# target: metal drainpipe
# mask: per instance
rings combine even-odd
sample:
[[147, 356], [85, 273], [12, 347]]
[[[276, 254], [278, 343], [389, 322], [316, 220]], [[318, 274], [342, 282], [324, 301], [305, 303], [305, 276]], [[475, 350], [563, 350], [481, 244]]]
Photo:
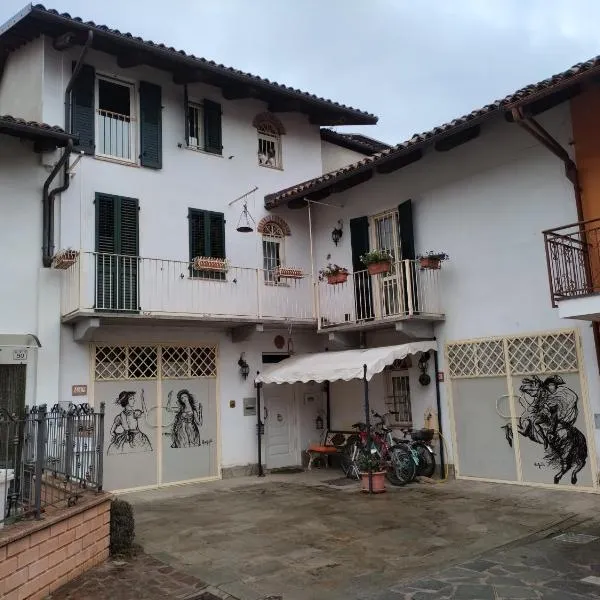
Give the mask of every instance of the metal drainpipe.
[[[73, 148], [73, 141], [70, 139], [61, 157], [46, 180], [43, 187], [43, 244], [42, 259], [44, 267], [51, 267], [55, 249], [54, 244], [54, 199], [56, 195], [67, 190], [70, 185], [69, 167], [68, 160]], [[70, 79], [65, 89], [64, 97], [65, 115], [65, 132], [71, 133], [71, 109], [70, 94], [76, 79], [83, 65], [83, 61], [93, 40], [93, 31], [89, 30], [86, 41], [83, 47]], [[64, 171], [63, 178], [63, 184], [49, 192], [50, 185], [62, 167]]]
[[434, 350], [434, 368], [435, 374], [436, 396], [436, 400], [438, 420], [438, 428], [440, 443], [440, 477], [443, 478], [445, 470], [445, 460], [443, 436], [442, 426], [441, 405], [441, 401], [440, 384], [438, 376], [439, 369], [438, 356], [437, 350]]

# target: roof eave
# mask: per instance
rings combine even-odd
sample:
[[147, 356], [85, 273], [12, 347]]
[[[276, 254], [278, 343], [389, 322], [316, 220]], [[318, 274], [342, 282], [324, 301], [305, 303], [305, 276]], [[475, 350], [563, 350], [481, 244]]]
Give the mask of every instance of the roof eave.
[[37, 140], [48, 139], [55, 141], [58, 147], [63, 147], [67, 145], [70, 140], [77, 140], [76, 136], [54, 130], [27, 124], [12, 122], [0, 119], [0, 134], [4, 134], [36, 141]]

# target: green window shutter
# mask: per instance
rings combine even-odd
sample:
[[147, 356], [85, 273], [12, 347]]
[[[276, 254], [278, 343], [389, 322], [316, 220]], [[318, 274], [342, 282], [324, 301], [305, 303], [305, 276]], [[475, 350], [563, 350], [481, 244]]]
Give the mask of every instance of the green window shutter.
[[95, 223], [96, 229], [96, 245], [95, 243], [96, 252], [112, 254], [116, 253], [116, 248], [115, 229], [116, 225], [115, 212], [115, 197], [110, 195], [96, 194], [95, 205], [96, 219]]
[[369, 222], [368, 217], [364, 216], [364, 217], [355, 218], [350, 220], [350, 234], [352, 258], [352, 271], [360, 271], [366, 268], [364, 264], [360, 261], [360, 257], [364, 254], [369, 251]]
[[222, 112], [220, 104], [205, 99], [203, 103], [204, 133], [204, 150], [211, 153], [222, 154], [222, 120], [221, 118]]
[[119, 197], [118, 234], [118, 254], [130, 256], [138, 256], [139, 252], [139, 205], [137, 199]]
[[71, 132], [78, 136], [79, 140], [75, 149], [86, 154], [94, 154], [95, 150], [95, 68], [84, 63], [75, 81], [71, 93]]
[[415, 259], [414, 232], [413, 225], [412, 202], [410, 199], [398, 205], [398, 218], [400, 233], [399, 231], [402, 256], [402, 259], [409, 260]]
[[141, 154], [140, 158], [142, 166], [157, 169], [162, 168], [162, 110], [161, 87], [154, 84], [143, 81], [140, 84], [140, 140]]
[[184, 94], [183, 98], [184, 104], [185, 126], [185, 138], [186, 146], [189, 146], [190, 130], [190, 124], [189, 105], [188, 88], [187, 84], [184, 84]]
[[209, 256], [217, 258], [226, 258], [225, 247], [225, 225], [224, 214], [222, 213], [211, 212], [208, 216], [209, 220], [210, 242], [210, 252]]
[[188, 208], [189, 232], [189, 257], [190, 263], [195, 257], [202, 256], [207, 256], [206, 239], [208, 232], [205, 223], [205, 211], [196, 209]]

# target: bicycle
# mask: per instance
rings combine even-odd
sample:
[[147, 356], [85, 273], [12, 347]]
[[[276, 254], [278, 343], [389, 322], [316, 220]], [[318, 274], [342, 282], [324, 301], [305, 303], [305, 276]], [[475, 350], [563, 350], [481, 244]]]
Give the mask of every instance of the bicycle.
[[371, 433], [371, 440], [368, 435], [366, 424], [362, 422], [355, 423], [352, 428], [358, 430], [357, 434], [349, 438], [342, 455], [342, 469], [346, 476], [353, 479], [360, 479], [360, 471], [357, 462], [360, 453], [365, 451], [377, 453], [386, 467], [386, 476], [391, 483], [398, 486], [407, 484], [415, 478], [418, 461], [418, 457], [413, 449], [402, 445], [396, 444], [391, 434], [391, 429], [385, 427], [385, 418], [372, 410], [372, 415], [380, 420]]
[[[431, 478], [435, 472], [436, 466], [435, 452], [430, 443], [433, 439], [434, 431], [429, 429], [423, 429], [415, 431], [411, 429], [401, 429], [404, 435], [404, 439], [400, 438], [394, 438], [394, 442], [411, 448], [416, 454], [418, 460], [416, 470], [416, 475]], [[410, 440], [406, 439], [407, 434], [412, 435]]]

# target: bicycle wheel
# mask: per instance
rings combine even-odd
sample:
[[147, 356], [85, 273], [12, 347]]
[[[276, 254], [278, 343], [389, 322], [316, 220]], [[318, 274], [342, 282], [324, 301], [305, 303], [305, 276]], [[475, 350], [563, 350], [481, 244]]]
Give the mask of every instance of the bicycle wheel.
[[341, 464], [342, 470], [347, 478], [358, 480], [361, 477], [356, 462], [356, 458], [359, 452], [358, 441], [354, 441], [344, 447], [341, 458]]
[[435, 456], [424, 444], [420, 444], [414, 447], [419, 459], [417, 470], [417, 475], [423, 476], [431, 478], [435, 472], [436, 464]]
[[400, 486], [404, 485], [413, 480], [416, 474], [416, 464], [412, 452], [407, 448], [400, 446], [395, 446], [390, 451], [390, 465], [387, 471], [386, 475], [388, 479], [393, 485]]

